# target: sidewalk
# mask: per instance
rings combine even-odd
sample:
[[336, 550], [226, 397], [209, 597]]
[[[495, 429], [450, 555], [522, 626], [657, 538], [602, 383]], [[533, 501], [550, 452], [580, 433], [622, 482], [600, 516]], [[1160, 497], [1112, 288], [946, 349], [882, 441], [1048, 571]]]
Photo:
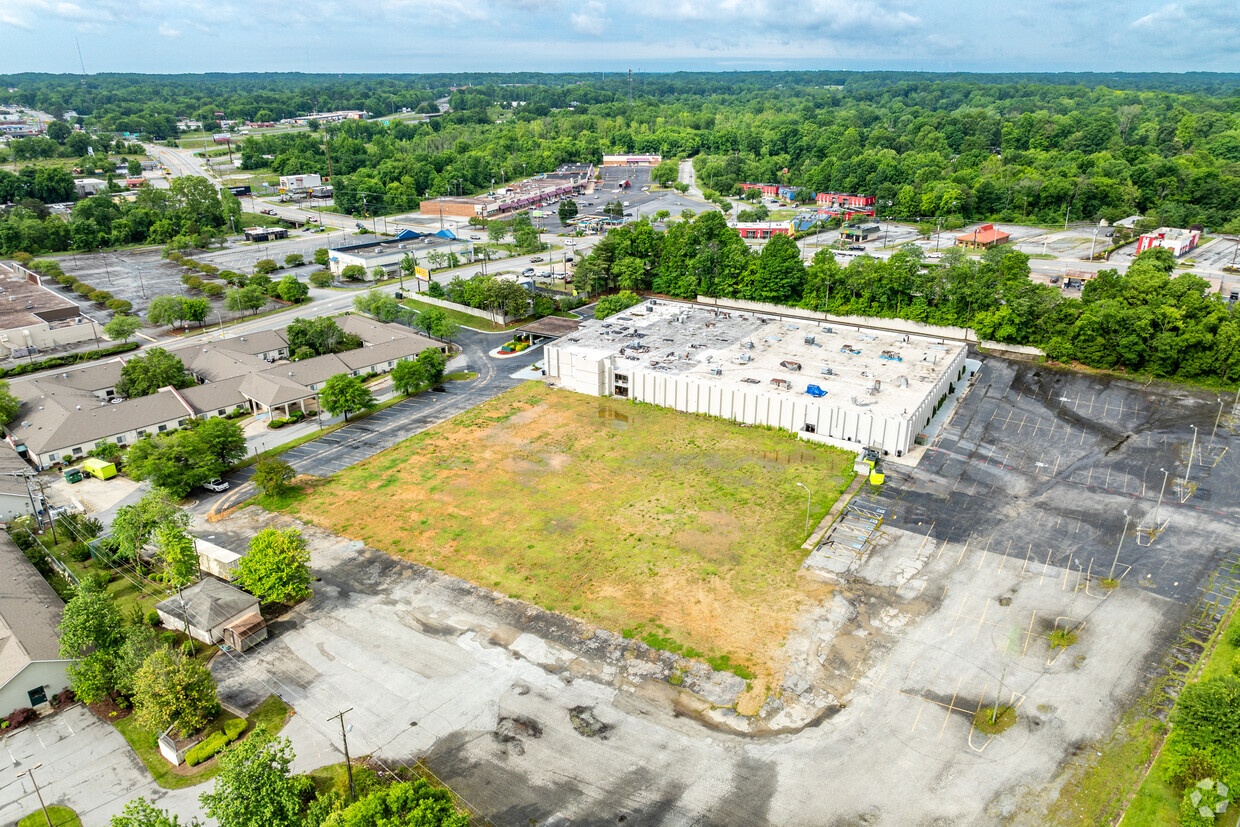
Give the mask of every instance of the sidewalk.
[[839, 497], [802, 546], [806, 550], [813, 551], [831, 526], [847, 506], [860, 488], [867, 480], [867, 476], [863, 474], [857, 474], [849, 486]]
[[[324, 411], [320, 418], [310, 415], [299, 423], [287, 425], [275, 430], [268, 428], [268, 423], [272, 417], [271, 412], [265, 412], [256, 416], [242, 428], [246, 437], [247, 453], [253, 456], [288, 443], [313, 432], [317, 432], [330, 426], [344, 422], [344, 415], [330, 416]], [[390, 375], [384, 375], [368, 384], [377, 403], [381, 404], [398, 396], [393, 389]], [[358, 412], [352, 412], [355, 419]], [[278, 410], [275, 417], [280, 418]]]

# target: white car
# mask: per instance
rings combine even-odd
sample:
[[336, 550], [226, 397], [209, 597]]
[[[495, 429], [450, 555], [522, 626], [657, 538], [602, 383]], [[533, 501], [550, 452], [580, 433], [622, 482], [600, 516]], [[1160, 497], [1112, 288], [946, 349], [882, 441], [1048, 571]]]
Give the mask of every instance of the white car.
[[222, 492], [228, 490], [230, 486], [228, 482], [218, 478], [216, 478], [203, 483], [203, 487], [212, 492]]

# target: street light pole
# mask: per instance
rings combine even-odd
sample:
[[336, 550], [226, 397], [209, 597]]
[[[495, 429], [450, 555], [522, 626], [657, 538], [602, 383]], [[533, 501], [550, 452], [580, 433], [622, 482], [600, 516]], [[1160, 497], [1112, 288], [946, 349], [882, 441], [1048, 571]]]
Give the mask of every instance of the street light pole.
[[805, 529], [807, 536], [809, 532], [810, 513], [812, 497], [812, 493], [809, 488], [798, 481], [797, 486], [804, 488], [807, 492], [807, 501], [806, 524]]
[[41, 791], [34, 776], [33, 771], [42, 767], [41, 762], [28, 770], [18, 774], [18, 779], [28, 774], [33, 785], [46, 821], [48, 827], [54, 827], [46, 806], [41, 794]]
[[1195, 454], [1195, 446], [1198, 433], [1197, 425], [1190, 425], [1194, 433], [1183, 482], [1183, 487], [1187, 490], [1188, 481], [1194, 454]]

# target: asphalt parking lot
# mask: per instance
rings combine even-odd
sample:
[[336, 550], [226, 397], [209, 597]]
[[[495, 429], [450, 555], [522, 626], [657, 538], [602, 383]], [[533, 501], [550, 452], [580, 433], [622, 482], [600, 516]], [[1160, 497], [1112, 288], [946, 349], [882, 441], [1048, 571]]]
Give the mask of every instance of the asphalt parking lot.
[[[432, 770], [496, 823], [650, 824], [997, 823], [1019, 816], [1033, 823], [1053, 804], [1057, 774], [1080, 746], [1102, 739], [1164, 669], [1164, 654], [1190, 616], [1217, 615], [1236, 595], [1232, 561], [1240, 467], [1234, 455], [1230, 404], [1214, 440], [1209, 439], [1218, 405], [1211, 394], [1108, 380], [987, 357], [937, 440], [914, 469], [887, 466], [887, 484], [858, 498], [886, 511], [875, 541], [822, 601], [806, 606], [785, 646], [789, 659], [783, 682], [754, 721], [735, 717], [725, 696], [697, 706], [660, 678], [648, 651], [556, 616], [311, 528], [313, 566], [323, 585], [240, 669], [217, 671], [226, 697], [252, 704], [256, 677], [286, 686], [291, 701], [321, 718], [354, 705], [360, 747], [398, 764], [423, 756]], [[977, 709], [997, 698], [1018, 708], [1018, 724], [996, 739], [978, 735], [970, 723]], [[216, 525], [226, 531], [252, 531], [287, 519], [245, 510]], [[1127, 509], [1131, 526], [1151, 526], [1165, 467], [1170, 480], [1159, 507], [1159, 533], [1139, 540], [1131, 529], [1115, 559]], [[1080, 639], [1067, 651], [1050, 648], [1050, 632], [1070, 628]], [[1114, 563], [1118, 588], [1100, 585]], [[1188, 468], [1193, 423], [1201, 432]]]

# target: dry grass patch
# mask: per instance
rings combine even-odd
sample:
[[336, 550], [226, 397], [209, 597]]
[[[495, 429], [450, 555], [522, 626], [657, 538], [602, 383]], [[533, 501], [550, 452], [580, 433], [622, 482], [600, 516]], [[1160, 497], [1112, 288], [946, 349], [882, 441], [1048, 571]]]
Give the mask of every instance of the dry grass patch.
[[765, 683], [780, 670], [781, 645], [806, 601], [820, 599], [822, 587], [795, 575], [804, 558], [805, 485], [814, 491], [812, 522], [820, 520], [850, 480], [852, 454], [801, 442], [786, 433], [737, 425], [627, 402], [588, 397], [530, 382], [322, 482], [312, 483], [286, 506], [290, 512], [343, 535], [506, 594], [727, 667]]

